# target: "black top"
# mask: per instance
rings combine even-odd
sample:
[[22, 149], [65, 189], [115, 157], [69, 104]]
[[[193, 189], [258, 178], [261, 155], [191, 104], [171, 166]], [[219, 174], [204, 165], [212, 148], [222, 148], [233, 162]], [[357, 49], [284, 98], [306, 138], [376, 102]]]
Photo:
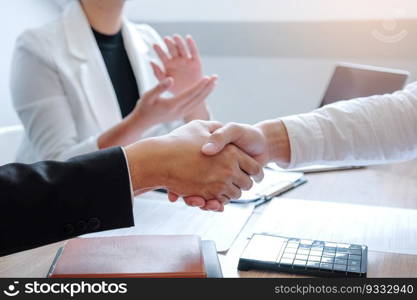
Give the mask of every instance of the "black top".
[[96, 31], [93, 29], [94, 35], [102, 55], [108, 72], [117, 97], [122, 116], [125, 117], [133, 110], [139, 98], [139, 90], [135, 76], [126, 51], [121, 31], [113, 35], [105, 35]]

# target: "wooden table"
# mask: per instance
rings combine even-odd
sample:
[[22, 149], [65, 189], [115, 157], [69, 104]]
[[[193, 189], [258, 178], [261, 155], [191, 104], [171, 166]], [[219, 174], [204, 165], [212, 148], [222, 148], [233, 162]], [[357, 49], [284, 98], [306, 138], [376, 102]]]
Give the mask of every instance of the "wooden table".
[[[330, 172], [323, 173], [307, 174], [308, 183], [286, 194], [288, 198], [358, 204], [413, 209], [417, 209], [417, 161], [381, 166], [373, 166], [361, 169]], [[417, 277], [417, 255], [407, 255], [370, 251], [368, 259], [368, 277]], [[225, 277], [295, 277], [292, 275], [269, 272], [239, 272], [236, 268], [238, 261], [252, 228], [267, 206], [261, 206], [256, 211], [225, 257], [221, 257], [222, 266]]]
[[[320, 173], [307, 175], [308, 183], [286, 194], [285, 197], [311, 200], [361, 204], [412, 209], [417, 209], [417, 161], [383, 166], [374, 166], [363, 169]], [[0, 259], [0, 277], [45, 277], [47, 273], [58, 248], [63, 245], [63, 242], [1, 258]], [[417, 256], [369, 251], [368, 277], [417, 277]], [[247, 237], [256, 222], [268, 205], [257, 208], [254, 213], [234, 243], [231, 249], [225, 254], [219, 255], [225, 277], [293, 277], [292, 275], [269, 272], [238, 272], [236, 268], [239, 257], [247, 241]]]

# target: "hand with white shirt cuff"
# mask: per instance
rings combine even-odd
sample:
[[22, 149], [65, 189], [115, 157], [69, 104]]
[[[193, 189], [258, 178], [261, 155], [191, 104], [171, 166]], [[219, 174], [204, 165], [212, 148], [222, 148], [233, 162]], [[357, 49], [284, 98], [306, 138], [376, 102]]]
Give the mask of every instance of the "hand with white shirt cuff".
[[[280, 120], [272, 120], [263, 122], [253, 126], [243, 124], [231, 123], [220, 128], [213, 132], [208, 141], [202, 148], [202, 154], [209, 156], [215, 156], [222, 152], [227, 145], [233, 144], [255, 159], [262, 167], [269, 162], [275, 162], [284, 167], [289, 165], [291, 153], [289, 137], [284, 123]], [[223, 202], [210, 199], [205, 199], [199, 196], [193, 196], [191, 197], [185, 197], [184, 200], [187, 204], [194, 203], [198, 203], [203, 210], [216, 206], [223, 210]], [[173, 193], [169, 193], [169, 197], [171, 201], [176, 201], [179, 197]], [[263, 178], [256, 178], [255, 179], [260, 180]]]
[[242, 190], [249, 190], [253, 184], [251, 177], [262, 177], [262, 167], [260, 163], [233, 144], [225, 145], [220, 153], [210, 156], [201, 153], [202, 146], [208, 142], [212, 133], [223, 126], [217, 122], [199, 121], [194, 121], [165, 136], [143, 140], [125, 148], [129, 172], [131, 176], [131, 185], [135, 193], [143, 193], [160, 188], [165, 188], [173, 194], [186, 198], [197, 195], [203, 199], [215, 199], [215, 201], [202, 204], [198, 201], [186, 201], [189, 205], [198, 207], [203, 206], [206, 210], [223, 211], [223, 205], [233, 199], [240, 198]]

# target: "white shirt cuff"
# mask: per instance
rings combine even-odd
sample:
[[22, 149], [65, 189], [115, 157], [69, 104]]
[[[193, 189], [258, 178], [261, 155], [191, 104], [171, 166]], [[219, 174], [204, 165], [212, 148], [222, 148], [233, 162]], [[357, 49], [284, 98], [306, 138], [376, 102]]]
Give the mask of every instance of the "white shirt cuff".
[[288, 168], [301, 167], [308, 164], [317, 163], [323, 160], [325, 142], [324, 135], [316, 116], [312, 113], [310, 114], [304, 114], [286, 117], [281, 119], [286, 126], [289, 138], [291, 150], [291, 160]]
[[121, 147], [122, 150], [125, 158], [126, 166], [128, 171], [129, 183], [131, 194], [132, 202], [132, 206], [134, 203], [134, 193], [133, 189], [132, 180], [129, 167], [128, 164], [128, 162], [126, 152], [124, 148], [125, 147]]

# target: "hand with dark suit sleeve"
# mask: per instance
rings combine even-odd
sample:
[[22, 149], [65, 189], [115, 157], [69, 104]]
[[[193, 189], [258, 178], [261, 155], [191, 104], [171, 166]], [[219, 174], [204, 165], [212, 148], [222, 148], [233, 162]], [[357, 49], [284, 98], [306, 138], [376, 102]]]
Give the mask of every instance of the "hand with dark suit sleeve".
[[76, 158], [65, 162], [42, 162], [31, 165], [15, 164], [0, 167], [0, 256], [29, 249], [67, 239], [84, 234], [99, 231], [130, 226], [134, 225], [132, 207], [132, 201], [128, 170], [122, 148], [113, 148]]
[[224, 202], [240, 197], [241, 191], [250, 189], [252, 185], [251, 177], [263, 171], [256, 161], [233, 145], [228, 146], [219, 154], [210, 157], [202, 154], [200, 148], [209, 141], [210, 134], [222, 125], [215, 122], [194, 121], [168, 135], [140, 141], [123, 149], [113, 148], [75, 158], [65, 162], [41, 162], [32, 165], [14, 164], [0, 167], [0, 256], [26, 250], [93, 232], [133, 226], [134, 222], [132, 207], [132, 192], [142, 193], [161, 187], [183, 197], [195, 195]]

